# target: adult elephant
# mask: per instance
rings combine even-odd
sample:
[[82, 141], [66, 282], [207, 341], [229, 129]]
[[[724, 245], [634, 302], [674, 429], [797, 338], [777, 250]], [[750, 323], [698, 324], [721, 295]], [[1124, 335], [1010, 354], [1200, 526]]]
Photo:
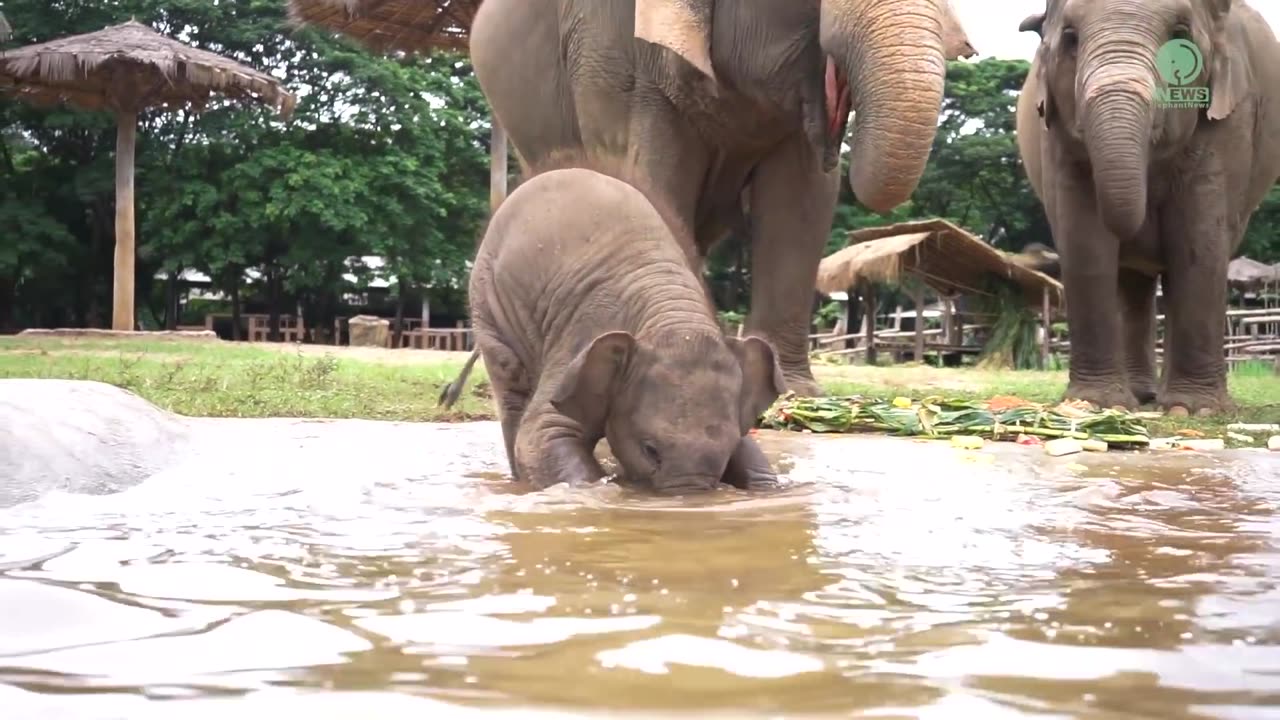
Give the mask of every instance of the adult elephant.
[[829, 233], [837, 197], [837, 165], [851, 109], [857, 112], [849, 180], [860, 202], [885, 213], [906, 200], [920, 181], [934, 137], [943, 94], [945, 56], [973, 55], [947, 0], [484, 0], [471, 30], [471, 58], [480, 83], [523, 164], [538, 163], [566, 148], [632, 159], [665, 196], [657, 199], [694, 229], [702, 254], [749, 216], [752, 235], [752, 291], [749, 330], [773, 342], [789, 388], [803, 394], [820, 394], [809, 367], [807, 338], [816, 270]]
[[[1280, 174], [1280, 45], [1265, 20], [1242, 0], [1050, 0], [1045, 12], [1028, 17], [1019, 28], [1038, 32], [1042, 39], [1017, 107], [1018, 144], [1033, 188], [1045, 206], [1058, 251], [1067, 298], [1071, 338], [1069, 396], [1102, 405], [1131, 407], [1155, 401], [1169, 412], [1207, 414], [1231, 408], [1224, 357], [1223, 314], [1227, 297], [1227, 262], [1241, 242], [1251, 216]], [[1159, 386], [1155, 374], [1155, 287], [1162, 282], [1167, 314], [1165, 360]]]

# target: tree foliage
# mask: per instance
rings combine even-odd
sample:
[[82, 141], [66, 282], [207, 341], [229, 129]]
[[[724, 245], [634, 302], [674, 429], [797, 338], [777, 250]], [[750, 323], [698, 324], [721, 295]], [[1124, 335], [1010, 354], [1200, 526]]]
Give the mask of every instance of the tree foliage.
[[[14, 46], [89, 31], [133, 17], [193, 45], [229, 56], [282, 78], [300, 100], [292, 122], [280, 122], [264, 110], [215, 100], [202, 112], [152, 110], [141, 117], [137, 165], [138, 281], [141, 314], [158, 296], [151, 279], [159, 272], [202, 271], [223, 291], [237, 290], [251, 277], [268, 278], [278, 296], [325, 297], [334, 305], [350, 258], [373, 255], [385, 258], [384, 272], [403, 287], [448, 294], [465, 270], [487, 208], [487, 107], [466, 61], [455, 56], [383, 58], [314, 31], [296, 31], [285, 24], [283, 2], [268, 0], [211, 3], [206, 0], [120, 0], [110, 3], [9, 0], [4, 9], [15, 30]], [[114, 124], [109, 114], [31, 108], [9, 99], [0, 101], [0, 122], [4, 125], [0, 209], [6, 240], [0, 247], [0, 304], [22, 324], [101, 324], [109, 307], [114, 219]]]

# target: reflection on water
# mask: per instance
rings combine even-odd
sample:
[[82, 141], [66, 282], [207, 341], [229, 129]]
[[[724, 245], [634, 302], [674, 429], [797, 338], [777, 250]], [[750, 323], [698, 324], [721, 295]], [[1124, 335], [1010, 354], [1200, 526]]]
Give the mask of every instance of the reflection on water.
[[940, 443], [771, 435], [765, 441], [790, 469], [791, 486], [762, 497], [731, 490], [693, 499], [654, 498], [617, 487], [526, 493], [503, 479], [497, 427], [479, 423], [434, 434], [409, 460], [340, 464], [332, 447], [363, 432], [347, 448], [393, 433], [374, 425], [308, 427], [291, 462], [167, 473], [127, 492], [105, 497], [58, 495], [0, 512], [0, 700], [7, 717], [224, 717], [228, 711], [252, 716], [357, 717], [579, 716], [629, 710], [647, 718], [690, 710], [706, 716], [866, 714], [877, 717], [1266, 717], [1280, 701], [1280, 560], [1276, 542], [1280, 468], [1272, 455], [1242, 454], [1225, 463], [1194, 453], [1056, 460], [1016, 447], [963, 455]]

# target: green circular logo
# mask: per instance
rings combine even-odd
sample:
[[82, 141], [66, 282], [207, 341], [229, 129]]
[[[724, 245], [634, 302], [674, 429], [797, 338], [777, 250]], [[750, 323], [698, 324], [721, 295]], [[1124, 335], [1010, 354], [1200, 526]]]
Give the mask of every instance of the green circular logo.
[[1184, 86], [1195, 80], [1204, 69], [1203, 57], [1198, 47], [1189, 40], [1180, 38], [1165, 43], [1158, 51], [1156, 60], [1158, 72], [1169, 85]]

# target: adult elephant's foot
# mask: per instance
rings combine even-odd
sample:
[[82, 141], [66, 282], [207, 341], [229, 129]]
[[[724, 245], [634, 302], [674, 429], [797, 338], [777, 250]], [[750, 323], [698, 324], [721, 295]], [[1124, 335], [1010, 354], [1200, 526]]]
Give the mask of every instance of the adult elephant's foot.
[[1158, 395], [1154, 382], [1150, 384], [1144, 383], [1134, 383], [1129, 387], [1139, 406], [1145, 406], [1150, 405], [1156, 402]]
[[1225, 389], [1206, 391], [1168, 391], [1159, 396], [1159, 405], [1169, 416], [1186, 417], [1193, 415], [1206, 417], [1222, 413], [1231, 413], [1237, 410], [1238, 406]]
[[826, 393], [813, 377], [811, 371], [807, 367], [800, 371], [787, 371], [784, 367], [784, 377], [787, 387], [787, 391], [792, 392], [801, 397], [824, 397]]
[[1135, 409], [1139, 404], [1135, 394], [1125, 385], [1114, 383], [1097, 383], [1071, 382], [1064, 396], [1064, 400], [1082, 400], [1100, 408], [1114, 408]]

